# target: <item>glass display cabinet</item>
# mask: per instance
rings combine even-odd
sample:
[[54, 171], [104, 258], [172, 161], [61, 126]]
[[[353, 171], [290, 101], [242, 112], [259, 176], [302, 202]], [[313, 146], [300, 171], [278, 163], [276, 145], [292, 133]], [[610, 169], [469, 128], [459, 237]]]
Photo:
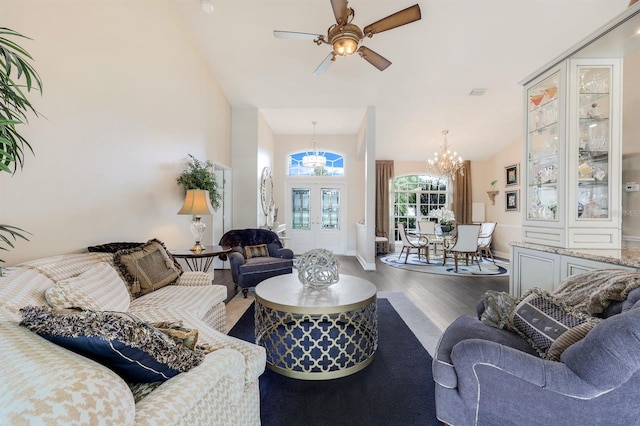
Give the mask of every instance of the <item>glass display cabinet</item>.
[[575, 201], [577, 208], [573, 213], [573, 219], [577, 221], [585, 221], [591, 219], [608, 219], [611, 215], [609, 197], [612, 193], [609, 178], [611, 170], [609, 166], [611, 133], [609, 123], [609, 119], [612, 107], [610, 89], [611, 85], [612, 71], [611, 67], [578, 66], [576, 72], [578, 79], [578, 142], [577, 147], [573, 147], [577, 156], [576, 184], [573, 191], [577, 197]]
[[556, 71], [529, 87], [526, 92], [527, 105], [526, 166], [527, 177], [526, 182], [527, 203], [525, 210], [527, 219], [536, 222], [558, 222], [560, 217], [558, 210], [559, 191], [562, 187], [558, 172], [563, 160], [562, 152], [559, 152], [559, 135], [561, 131], [559, 119], [559, 114], [561, 98], [559, 91], [564, 85], [564, 80], [561, 87], [561, 69]]
[[620, 165], [621, 159], [621, 113], [621, 62], [617, 59], [599, 60], [574, 59], [566, 61], [525, 85], [525, 140], [524, 159], [526, 177], [525, 182], [523, 241], [566, 248], [620, 248], [621, 207], [620, 203], [621, 177]]

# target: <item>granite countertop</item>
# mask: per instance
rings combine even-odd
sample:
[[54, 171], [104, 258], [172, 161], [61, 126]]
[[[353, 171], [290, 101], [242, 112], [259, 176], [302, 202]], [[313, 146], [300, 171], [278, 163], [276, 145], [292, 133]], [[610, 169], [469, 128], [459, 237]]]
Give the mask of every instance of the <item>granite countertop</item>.
[[511, 245], [514, 246], [552, 253], [597, 261], [630, 267], [640, 268], [640, 247], [624, 247], [620, 249], [572, 249], [555, 247], [521, 242], [512, 242]]

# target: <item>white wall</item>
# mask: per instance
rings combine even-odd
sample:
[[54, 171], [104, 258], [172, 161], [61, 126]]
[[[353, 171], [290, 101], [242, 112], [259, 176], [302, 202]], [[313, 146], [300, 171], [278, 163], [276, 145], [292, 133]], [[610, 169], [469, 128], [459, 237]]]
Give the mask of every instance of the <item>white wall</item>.
[[232, 113], [232, 144], [233, 204], [233, 213], [232, 228], [252, 228], [257, 226], [258, 198], [257, 175], [258, 165], [257, 161], [258, 143], [258, 131], [259, 119], [258, 110], [254, 108], [247, 108], [241, 109], [235, 108]]
[[[219, 87], [182, 26], [172, 3], [166, 0], [141, 1], [113, 0], [108, 1], [58, 0], [54, 2], [26, 0], [0, 0], [1, 23], [34, 39], [21, 42], [35, 58], [34, 64], [44, 82], [44, 93], [32, 99], [43, 117], [33, 118], [23, 132], [34, 148], [35, 156], [27, 153], [25, 169], [12, 177], [4, 173], [0, 176], [0, 223], [18, 226], [32, 233], [30, 242], [18, 241], [15, 249], [0, 254], [6, 265], [58, 253], [82, 251], [89, 245], [117, 241], [142, 241], [156, 236], [170, 247], [190, 247], [193, 243], [189, 229], [190, 217], [176, 215], [183, 201], [182, 191], [175, 181], [189, 154], [223, 164], [231, 164], [230, 133], [230, 107]], [[209, 233], [204, 239], [205, 245], [212, 242]]]

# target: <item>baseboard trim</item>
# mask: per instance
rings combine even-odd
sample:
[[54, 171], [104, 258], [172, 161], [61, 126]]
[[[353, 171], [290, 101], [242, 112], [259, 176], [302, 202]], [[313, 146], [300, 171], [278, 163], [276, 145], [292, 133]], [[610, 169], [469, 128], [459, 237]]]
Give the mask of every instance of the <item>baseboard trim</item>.
[[355, 256], [357, 257], [356, 258], [363, 268], [364, 270], [371, 271], [375, 271], [376, 267], [375, 262], [372, 263], [365, 261], [359, 254]]

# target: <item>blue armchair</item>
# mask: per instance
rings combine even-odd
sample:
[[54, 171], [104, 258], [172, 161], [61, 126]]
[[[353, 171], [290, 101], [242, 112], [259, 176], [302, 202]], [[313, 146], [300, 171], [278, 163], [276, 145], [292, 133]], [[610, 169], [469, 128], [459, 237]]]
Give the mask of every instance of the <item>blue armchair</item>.
[[640, 419], [640, 340], [640, 288], [631, 292], [625, 301], [616, 303], [601, 315], [603, 319], [584, 338], [569, 346], [556, 361], [541, 358], [531, 345], [516, 333], [487, 325], [470, 316], [462, 316], [452, 323], [444, 333], [438, 345], [433, 363], [437, 418], [444, 423], [458, 426], [469, 425], [601, 425], [609, 424], [624, 425], [637, 425]]
[[254, 287], [263, 280], [282, 274], [292, 273], [293, 261], [293, 252], [289, 249], [284, 248], [277, 234], [269, 230], [255, 228], [231, 230], [224, 234], [220, 240], [219, 245], [231, 247], [232, 251], [219, 257], [223, 260], [229, 260], [231, 269], [233, 282], [242, 289], [243, 294], [246, 299], [250, 287]]

